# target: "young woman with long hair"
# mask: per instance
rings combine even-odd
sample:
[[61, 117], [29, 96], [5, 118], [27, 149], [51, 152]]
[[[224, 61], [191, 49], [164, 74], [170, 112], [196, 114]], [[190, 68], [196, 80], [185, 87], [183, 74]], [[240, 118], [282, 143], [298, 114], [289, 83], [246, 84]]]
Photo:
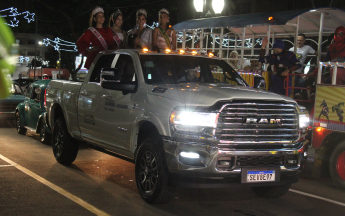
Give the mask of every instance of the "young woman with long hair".
[[154, 29], [153, 31], [152, 42], [152, 46], [157, 49], [157, 48], [161, 51], [159, 52], [164, 52], [165, 49], [176, 50], [176, 34], [174, 29], [169, 27], [169, 23], [170, 19], [169, 12], [167, 9], [164, 8], [159, 11], [158, 16], [159, 14], [159, 26]]
[[146, 48], [151, 49], [152, 45], [152, 30], [151, 28], [147, 28], [146, 25], [147, 14], [145, 9], [139, 9], [136, 13], [136, 24], [135, 28], [131, 29], [128, 33], [129, 37], [131, 35], [137, 34], [139, 36], [140, 40], [140, 44], [142, 48]]
[[94, 59], [99, 52], [104, 50], [113, 49], [116, 47], [114, 42], [112, 30], [108, 27], [103, 27], [105, 19], [104, 12], [103, 8], [97, 6], [92, 12], [89, 24], [91, 25], [86, 32], [78, 39], [77, 44], [77, 48], [79, 53], [87, 57], [85, 64], [85, 68], [89, 69]]
[[116, 44], [118, 48], [125, 48], [127, 44], [127, 39], [126, 32], [122, 30], [123, 18], [122, 12], [119, 10], [117, 10], [117, 11], [111, 14], [109, 21], [109, 27], [112, 29], [113, 33], [113, 37]]

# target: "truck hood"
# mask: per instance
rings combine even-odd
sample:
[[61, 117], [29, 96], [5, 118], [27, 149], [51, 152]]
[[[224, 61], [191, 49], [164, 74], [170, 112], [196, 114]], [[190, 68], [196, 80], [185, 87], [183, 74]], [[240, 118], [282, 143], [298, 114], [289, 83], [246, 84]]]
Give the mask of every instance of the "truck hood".
[[259, 89], [241, 86], [229, 85], [231, 84], [215, 83], [208, 84], [202, 83], [188, 83], [184, 84], [164, 84], [150, 85], [149, 94], [168, 98], [179, 101], [187, 106], [210, 106], [218, 101], [235, 100], [255, 100], [278, 101], [284, 101], [289, 102], [296, 103], [294, 100], [288, 97], [277, 94], [267, 91]]

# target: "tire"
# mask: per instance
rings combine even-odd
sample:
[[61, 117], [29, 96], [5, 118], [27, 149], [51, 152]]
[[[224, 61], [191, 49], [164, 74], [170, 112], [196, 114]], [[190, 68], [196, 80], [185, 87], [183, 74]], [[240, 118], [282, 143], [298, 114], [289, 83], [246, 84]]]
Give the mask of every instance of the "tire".
[[67, 165], [68, 165], [73, 162], [76, 158], [78, 151], [78, 146], [79, 148], [78, 142], [71, 138], [67, 130], [67, 128], [64, 119], [60, 118], [58, 118], [54, 125], [52, 140], [52, 146], [54, 155], [57, 161], [62, 164]]
[[137, 186], [139, 192], [142, 198], [146, 202], [151, 204], [166, 203], [170, 201], [174, 193], [176, 187], [172, 185], [170, 179], [170, 175], [167, 168], [161, 138], [156, 139], [160, 141], [154, 142], [152, 138], [147, 138], [142, 141], [140, 146], [137, 152], [135, 163], [135, 174]]
[[255, 194], [261, 197], [268, 198], [277, 198], [282, 196], [286, 194], [291, 186], [290, 184], [287, 185], [267, 186], [252, 187], [251, 189], [253, 190]]
[[343, 141], [334, 149], [331, 155], [329, 165], [330, 174], [332, 181], [336, 187], [340, 189], [345, 190], [345, 141]]
[[19, 125], [21, 125], [20, 115], [19, 112], [16, 112], [15, 116], [16, 122], [16, 128], [18, 133], [22, 135], [26, 135], [25, 134], [27, 130], [27, 129]]
[[46, 131], [44, 126], [44, 122], [42, 121], [40, 121], [40, 141], [45, 144], [49, 144], [51, 141], [51, 134]]

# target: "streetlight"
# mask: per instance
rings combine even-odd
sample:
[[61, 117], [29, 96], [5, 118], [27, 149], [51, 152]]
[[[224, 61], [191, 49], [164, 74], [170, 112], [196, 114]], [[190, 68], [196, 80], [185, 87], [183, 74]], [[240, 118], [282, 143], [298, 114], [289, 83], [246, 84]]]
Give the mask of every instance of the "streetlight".
[[203, 12], [204, 0], [194, 0], [194, 6], [196, 10], [196, 12]]
[[222, 12], [224, 5], [224, 0], [212, 0], [212, 5], [213, 9], [216, 14], [220, 14]]
[[42, 73], [43, 59], [43, 42], [42, 41], [38, 41], [38, 43], [41, 47], [41, 53], [40, 51], [41, 59], [41, 79], [43, 79], [42, 76], [43, 78]]
[[[215, 14], [220, 14], [222, 11], [224, 7], [224, 0], [212, 0], [212, 7]], [[196, 12], [203, 12], [204, 6], [206, 9], [206, 0], [195, 0], [193, 1]]]

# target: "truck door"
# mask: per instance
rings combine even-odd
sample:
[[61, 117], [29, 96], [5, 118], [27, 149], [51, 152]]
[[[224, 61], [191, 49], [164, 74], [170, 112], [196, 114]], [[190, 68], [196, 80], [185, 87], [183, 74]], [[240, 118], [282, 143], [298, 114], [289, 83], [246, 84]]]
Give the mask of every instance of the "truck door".
[[103, 142], [104, 140], [102, 132], [103, 132], [105, 128], [105, 124], [101, 121], [101, 115], [100, 111], [101, 107], [103, 90], [100, 84], [100, 73], [102, 68], [111, 67], [115, 57], [115, 54], [111, 54], [107, 55], [102, 55], [98, 60], [91, 73], [89, 80], [84, 82], [84, 83], [81, 87], [78, 100], [78, 119], [81, 136], [85, 139], [95, 143]]
[[[133, 110], [134, 102], [137, 95], [136, 93], [128, 93], [120, 91], [105, 89], [103, 89], [102, 100], [101, 119], [104, 124], [103, 132], [102, 133], [107, 142], [111, 144], [114, 147], [119, 148], [127, 152], [130, 147], [130, 140], [131, 127], [137, 115]], [[120, 69], [121, 73], [122, 71], [121, 81], [131, 81], [137, 83], [137, 81], [135, 65], [131, 56], [125, 54], [121, 54], [118, 59], [116, 63], [115, 68]]]

